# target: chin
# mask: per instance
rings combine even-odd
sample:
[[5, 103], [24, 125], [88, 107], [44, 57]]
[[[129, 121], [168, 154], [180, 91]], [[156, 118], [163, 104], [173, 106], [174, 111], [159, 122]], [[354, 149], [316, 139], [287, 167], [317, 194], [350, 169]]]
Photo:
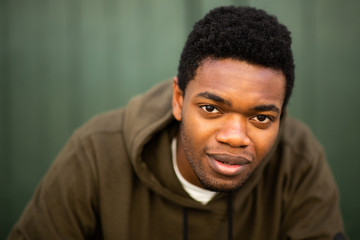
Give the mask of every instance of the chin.
[[243, 178], [239, 181], [234, 183], [235, 182], [228, 182], [223, 180], [219, 180], [207, 178], [203, 179], [198, 178], [200, 182], [204, 188], [210, 191], [219, 192], [223, 192], [227, 193], [231, 192], [235, 192], [241, 189], [246, 183], [250, 175], [249, 173], [249, 175]]

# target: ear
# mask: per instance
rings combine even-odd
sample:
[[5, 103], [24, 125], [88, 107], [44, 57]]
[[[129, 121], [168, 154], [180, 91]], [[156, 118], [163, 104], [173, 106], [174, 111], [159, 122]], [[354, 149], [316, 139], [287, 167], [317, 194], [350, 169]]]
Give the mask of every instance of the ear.
[[183, 93], [180, 89], [178, 85], [178, 78], [175, 76], [173, 79], [173, 93], [172, 100], [173, 116], [174, 116], [176, 120], [181, 121], [183, 101]]

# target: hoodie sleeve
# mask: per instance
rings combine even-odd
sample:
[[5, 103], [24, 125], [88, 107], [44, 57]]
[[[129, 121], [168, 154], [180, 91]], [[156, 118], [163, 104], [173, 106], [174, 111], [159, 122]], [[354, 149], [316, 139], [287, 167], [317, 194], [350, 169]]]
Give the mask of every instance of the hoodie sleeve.
[[63, 150], [59, 155], [37, 188], [32, 199], [27, 206], [21, 217], [8, 236], [8, 240], [19, 239], [51, 239], [55, 240], [60, 239], [84, 239], [97, 234], [94, 232], [97, 216], [95, 209], [97, 209], [97, 204], [95, 192], [97, 187], [97, 183], [94, 165], [91, 160], [91, 151], [86, 151], [78, 137], [75, 134], [69, 141]]
[[301, 163], [297, 165], [297, 168], [293, 170], [293, 178], [289, 192], [291, 193], [285, 204], [284, 221], [284, 239], [298, 240], [303, 239], [312, 239], [341, 240], [346, 239], [345, 236], [341, 213], [339, 207], [339, 197], [338, 190], [330, 169], [326, 161], [324, 152], [322, 148], [314, 159], [298, 159]]

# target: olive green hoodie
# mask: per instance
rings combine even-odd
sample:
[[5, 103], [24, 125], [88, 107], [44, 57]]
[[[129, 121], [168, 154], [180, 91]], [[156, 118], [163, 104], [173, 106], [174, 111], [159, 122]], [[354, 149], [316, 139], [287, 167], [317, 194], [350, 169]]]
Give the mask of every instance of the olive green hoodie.
[[304, 125], [288, 116], [281, 120], [281, 129], [275, 145], [245, 185], [238, 192], [217, 194], [206, 206], [193, 199], [185, 192], [175, 174], [171, 158], [171, 142], [177, 131], [177, 123], [172, 116], [171, 105], [171, 82], [167, 81], [158, 85], [146, 93], [131, 100], [126, 108], [114, 111], [97, 116], [75, 132], [42, 180], [20, 219], [9, 235], [9, 239], [187, 239], [263, 239], [341, 239], [344, 232], [338, 201], [338, 191], [321, 147]]

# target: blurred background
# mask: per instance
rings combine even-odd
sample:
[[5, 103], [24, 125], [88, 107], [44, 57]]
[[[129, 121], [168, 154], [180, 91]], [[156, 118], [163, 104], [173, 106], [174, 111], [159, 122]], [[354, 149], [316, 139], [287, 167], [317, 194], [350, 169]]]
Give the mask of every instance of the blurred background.
[[241, 0], [185, 0], [181, 1], [161, 0], [67, 0], [0, 0], [0, 194], [0, 239], [4, 239], [31, 197], [34, 190], [57, 154], [75, 129], [97, 113], [124, 106], [133, 95], [143, 92], [156, 83], [175, 75], [181, 50], [193, 24], [211, 9], [220, 5], [249, 5], [262, 8], [277, 16], [292, 32], [296, 71], [296, 84], [289, 108], [290, 113], [306, 122], [325, 147], [329, 162], [339, 186], [341, 197], [341, 206], [347, 232], [351, 239], [360, 239], [360, 179], [359, 139], [360, 135], [360, 80], [359, 76], [360, 36], [360, 1], [356, 0]]

